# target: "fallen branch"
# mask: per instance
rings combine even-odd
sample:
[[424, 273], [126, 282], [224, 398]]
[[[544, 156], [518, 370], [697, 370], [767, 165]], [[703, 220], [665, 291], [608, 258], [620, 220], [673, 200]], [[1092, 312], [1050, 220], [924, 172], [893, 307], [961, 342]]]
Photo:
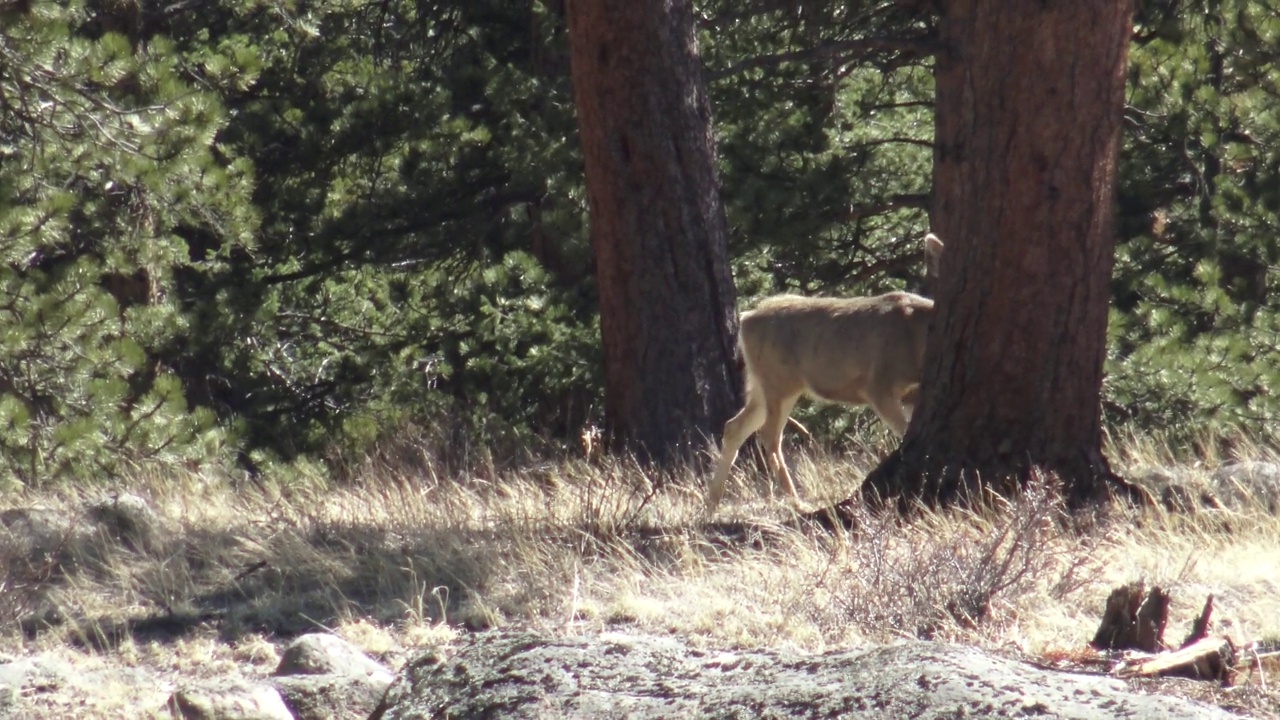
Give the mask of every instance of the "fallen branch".
[[1178, 650], [1156, 655], [1139, 663], [1129, 662], [1123, 663], [1113, 670], [1113, 674], [1121, 678], [1138, 677], [1186, 677], [1194, 679], [1215, 680], [1227, 686], [1233, 683], [1237, 663], [1239, 659], [1236, 647], [1228, 637], [1206, 637]]

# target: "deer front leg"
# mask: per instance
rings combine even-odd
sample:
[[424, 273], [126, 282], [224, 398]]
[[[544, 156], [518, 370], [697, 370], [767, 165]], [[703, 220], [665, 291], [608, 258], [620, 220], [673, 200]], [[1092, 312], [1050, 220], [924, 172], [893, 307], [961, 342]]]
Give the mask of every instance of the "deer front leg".
[[870, 403], [873, 409], [886, 425], [900, 438], [905, 435], [909, 420], [911, 411], [904, 406], [900, 397], [893, 393], [881, 392], [870, 397]]

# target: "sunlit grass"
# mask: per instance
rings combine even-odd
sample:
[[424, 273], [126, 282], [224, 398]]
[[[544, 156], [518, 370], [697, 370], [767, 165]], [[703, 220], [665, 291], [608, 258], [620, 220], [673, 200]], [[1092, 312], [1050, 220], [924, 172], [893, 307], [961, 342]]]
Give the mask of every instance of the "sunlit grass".
[[[1280, 638], [1280, 521], [1262, 504], [1174, 514], [1162, 509], [1112, 509], [1090, 518], [1067, 520], [1049, 488], [1033, 487], [1024, 498], [980, 511], [925, 511], [912, 520], [864, 515], [859, 532], [831, 534], [802, 523], [781, 492], [743, 460], [714, 522], [703, 516], [701, 475], [691, 470], [659, 477], [626, 460], [572, 461], [506, 473], [487, 467], [449, 477], [372, 461], [340, 488], [307, 473], [249, 483], [176, 472], [140, 471], [113, 491], [138, 494], [156, 510], [159, 526], [148, 547], [132, 549], [89, 526], [80, 509], [103, 490], [50, 492], [7, 498], [5, 508], [46, 507], [77, 521], [52, 572], [34, 573], [39, 582], [11, 582], [22, 598], [0, 621], [0, 640], [27, 653], [58, 653], [82, 668], [129, 667], [137, 671], [112, 678], [113, 690], [69, 689], [30, 701], [47, 711], [76, 693], [105, 717], [129, 703], [155, 710], [183, 677], [269, 675], [288, 636], [330, 629], [393, 666], [416, 647], [449, 643], [468, 630], [517, 626], [564, 634], [619, 630], [677, 634], [705, 646], [766, 646], [810, 653], [916, 636], [1047, 655], [1083, 648], [1096, 629], [1104, 601], [1112, 587], [1138, 579], [1173, 591], [1169, 641], [1178, 641], [1208, 595], [1215, 595], [1219, 625], [1240, 642]], [[800, 449], [789, 457], [811, 508], [851, 496], [875, 459], [875, 454], [843, 455]], [[1173, 467], [1189, 482], [1206, 484], [1219, 458], [1196, 463], [1146, 439], [1128, 437], [1110, 451], [1123, 472]], [[1267, 447], [1236, 449], [1243, 457], [1275, 458]]]

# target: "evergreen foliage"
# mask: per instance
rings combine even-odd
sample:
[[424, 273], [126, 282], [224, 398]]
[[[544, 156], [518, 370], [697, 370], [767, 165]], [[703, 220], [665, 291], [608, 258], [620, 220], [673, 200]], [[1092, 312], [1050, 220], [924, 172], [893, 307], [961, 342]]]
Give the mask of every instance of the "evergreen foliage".
[[[225, 419], [238, 421], [254, 461], [331, 450], [354, 453], [408, 425], [439, 428], [433, 434], [482, 442], [503, 438], [516, 448], [584, 423], [591, 410], [577, 398], [599, 384], [579, 166], [561, 37], [537, 34], [539, 14], [522, 4], [495, 2], [399, 2], [379, 5], [323, 3], [287, 11], [231, 1], [218, 7], [224, 35], [245, 43], [262, 63], [254, 83], [221, 87], [234, 116], [221, 136], [228, 146], [254, 161], [258, 181], [252, 202], [263, 217], [253, 254], [236, 255], [219, 273], [200, 278], [188, 292], [234, 308], [236, 312], [200, 314], [179, 358], [184, 376]], [[171, 23], [178, 44], [194, 55], [212, 43], [205, 5]], [[562, 418], [559, 428], [533, 419]]]
[[729, 217], [743, 307], [764, 295], [784, 291], [830, 294], [882, 291], [915, 275], [918, 241], [928, 227], [926, 214], [932, 158], [932, 80], [928, 53], [934, 31], [914, 13], [867, 3], [751, 3], [709, 2], [702, 42], [712, 86], [725, 203]]
[[1118, 251], [1111, 333], [1111, 369], [1105, 405], [1112, 423], [1160, 429], [1175, 438], [1188, 439], [1204, 434], [1266, 433], [1280, 416], [1280, 275], [1280, 241], [1275, 230], [1280, 226], [1280, 68], [1280, 13], [1274, 3], [1239, 0], [1206, 0], [1202, 3], [1146, 7], [1145, 23], [1131, 52], [1130, 94], [1121, 183], [1122, 236]]
[[38, 3], [20, 17], [5, 16], [0, 53], [0, 283], [0, 473], [28, 484], [54, 477], [96, 478], [115, 472], [123, 464], [158, 459], [200, 461], [218, 456], [222, 435], [207, 410], [188, 407], [178, 380], [152, 354], [184, 330], [183, 318], [169, 288], [177, 270], [219, 264], [219, 257], [193, 254], [183, 235], [196, 230], [221, 236], [229, 247], [249, 241], [257, 213], [247, 199], [252, 166], [217, 156], [212, 141], [225, 119], [219, 96], [192, 86], [168, 39], [158, 38], [143, 47], [80, 3]]

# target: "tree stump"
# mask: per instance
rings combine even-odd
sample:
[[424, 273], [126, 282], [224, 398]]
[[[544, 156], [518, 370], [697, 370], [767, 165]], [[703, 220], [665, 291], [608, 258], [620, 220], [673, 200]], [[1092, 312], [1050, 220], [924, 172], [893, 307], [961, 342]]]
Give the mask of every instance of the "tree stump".
[[1091, 645], [1097, 649], [1114, 650], [1134, 649], [1149, 653], [1157, 652], [1164, 649], [1163, 636], [1167, 623], [1170, 598], [1168, 592], [1154, 585], [1144, 599], [1145, 586], [1141, 581], [1113, 589], [1108, 599], [1102, 620]]

